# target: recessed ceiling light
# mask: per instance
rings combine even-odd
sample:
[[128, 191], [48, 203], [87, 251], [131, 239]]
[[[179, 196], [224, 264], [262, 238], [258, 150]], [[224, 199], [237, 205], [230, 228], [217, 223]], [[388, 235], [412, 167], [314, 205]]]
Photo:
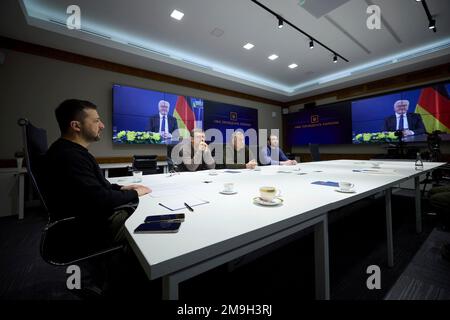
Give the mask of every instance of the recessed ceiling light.
[[294, 63], [293, 63], [288, 66], [290, 69], [294, 69], [294, 68], [298, 67], [298, 65]]
[[174, 9], [170, 16], [175, 19], [177, 20], [181, 20], [183, 18], [184, 14], [184, 13], [181, 12], [175, 9], [175, 11]]
[[248, 43], [244, 45], [243, 48], [247, 49], [248, 50], [252, 49], [254, 46], [252, 43]]
[[268, 59], [273, 60], [277, 59], [279, 57], [275, 54], [273, 54], [269, 56]]

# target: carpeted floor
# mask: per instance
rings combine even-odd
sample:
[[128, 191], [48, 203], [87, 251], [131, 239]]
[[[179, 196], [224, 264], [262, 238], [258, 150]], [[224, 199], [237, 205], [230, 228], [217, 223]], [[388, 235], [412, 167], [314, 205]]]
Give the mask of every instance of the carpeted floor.
[[[401, 276], [423, 244], [436, 224], [435, 218], [424, 215], [423, 232], [418, 236], [415, 231], [414, 201], [407, 197], [393, 196], [393, 219], [395, 264], [393, 268], [387, 268], [384, 202], [383, 198], [365, 200], [338, 211], [330, 213], [329, 239], [330, 251], [331, 298], [337, 300], [345, 299], [356, 300], [381, 300], [389, 293], [388, 298], [395, 299], [403, 293], [394, 295], [395, 290], [390, 288], [405, 281]], [[188, 301], [212, 301], [269, 299], [314, 299], [314, 259], [312, 230], [307, 230], [301, 234], [292, 238], [282, 246], [257, 258], [247, 259], [234, 263], [239, 267], [230, 272], [229, 266], [224, 265], [180, 284], [180, 299]], [[50, 266], [42, 260], [39, 254], [40, 233], [46, 222], [45, 215], [38, 210], [26, 212], [26, 218], [20, 222], [16, 217], [0, 218], [0, 299], [52, 300], [56, 299], [76, 300], [81, 298], [66, 288], [66, 268]], [[378, 265], [381, 270], [381, 290], [370, 290], [365, 286], [368, 275], [365, 271], [369, 265]], [[436, 299], [445, 297], [450, 287], [449, 283], [445, 281], [439, 289], [439, 293], [424, 295], [424, 297]], [[156, 296], [145, 291], [147, 285], [159, 292], [161, 281], [155, 281], [142, 286], [138, 294], [144, 297]], [[434, 274], [434, 269], [427, 274]]]

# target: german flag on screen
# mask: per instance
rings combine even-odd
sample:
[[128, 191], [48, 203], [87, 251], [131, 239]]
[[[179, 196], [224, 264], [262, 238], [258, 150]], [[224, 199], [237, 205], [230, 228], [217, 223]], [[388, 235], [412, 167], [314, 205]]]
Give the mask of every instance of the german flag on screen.
[[178, 96], [175, 109], [172, 115], [177, 119], [178, 127], [180, 131], [180, 135], [184, 137], [188, 137], [191, 130], [195, 128], [195, 116], [193, 111], [187, 100], [185, 96]]
[[450, 134], [450, 100], [445, 85], [437, 85], [439, 86], [429, 87], [422, 89], [418, 102], [416, 106], [415, 112], [421, 115], [427, 132], [431, 133], [436, 130], [439, 130]]

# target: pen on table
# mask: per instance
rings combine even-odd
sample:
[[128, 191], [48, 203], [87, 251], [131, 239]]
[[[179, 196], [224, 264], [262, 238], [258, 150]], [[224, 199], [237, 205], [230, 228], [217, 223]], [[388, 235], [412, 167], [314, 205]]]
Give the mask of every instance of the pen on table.
[[157, 204], [163, 207], [172, 211], [174, 211], [161, 203], [159, 203]]
[[186, 203], [184, 203], [184, 204], [189, 211], [193, 212], [194, 211], [192, 207], [191, 207]]

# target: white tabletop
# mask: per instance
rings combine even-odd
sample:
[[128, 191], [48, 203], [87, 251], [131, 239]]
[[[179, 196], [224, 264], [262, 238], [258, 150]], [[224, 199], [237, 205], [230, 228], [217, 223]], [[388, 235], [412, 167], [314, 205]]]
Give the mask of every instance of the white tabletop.
[[[169, 177], [163, 174], [144, 176], [142, 183], [154, 189], [156, 194], [164, 187], [173, 188], [177, 194], [158, 197], [147, 195], [140, 198], [140, 203], [135, 212], [125, 223], [131, 245], [152, 280], [163, 276], [277, 232], [289, 227], [393, 186], [444, 164], [424, 162], [424, 171], [416, 171], [412, 162], [387, 162], [377, 161], [382, 167], [376, 171], [366, 171], [356, 172], [352, 170], [372, 170], [371, 163], [376, 161], [337, 160], [329, 161], [303, 163], [294, 167], [282, 166], [265, 166], [261, 171], [243, 170], [239, 173], [227, 173], [223, 170], [217, 170], [218, 175], [214, 176], [208, 175], [209, 171], [187, 172]], [[133, 234], [134, 229], [149, 215], [165, 214], [183, 212], [187, 215], [177, 234]], [[187, 198], [189, 194], [210, 202], [194, 208], [194, 212], [183, 210], [173, 212], [158, 205], [168, 198]], [[280, 207], [263, 207], [253, 203], [253, 198], [258, 196], [259, 186], [274, 186], [281, 190], [281, 196], [284, 202]], [[335, 187], [314, 185], [310, 182], [319, 181], [348, 181], [355, 184], [355, 193], [349, 194], [337, 192]], [[219, 194], [225, 182], [233, 182], [238, 193], [234, 195]], [[125, 178], [111, 178], [110, 181], [122, 184], [132, 183], [132, 177]], [[202, 181], [213, 181], [207, 184]], [[303, 176], [298, 173], [308, 173]]]

